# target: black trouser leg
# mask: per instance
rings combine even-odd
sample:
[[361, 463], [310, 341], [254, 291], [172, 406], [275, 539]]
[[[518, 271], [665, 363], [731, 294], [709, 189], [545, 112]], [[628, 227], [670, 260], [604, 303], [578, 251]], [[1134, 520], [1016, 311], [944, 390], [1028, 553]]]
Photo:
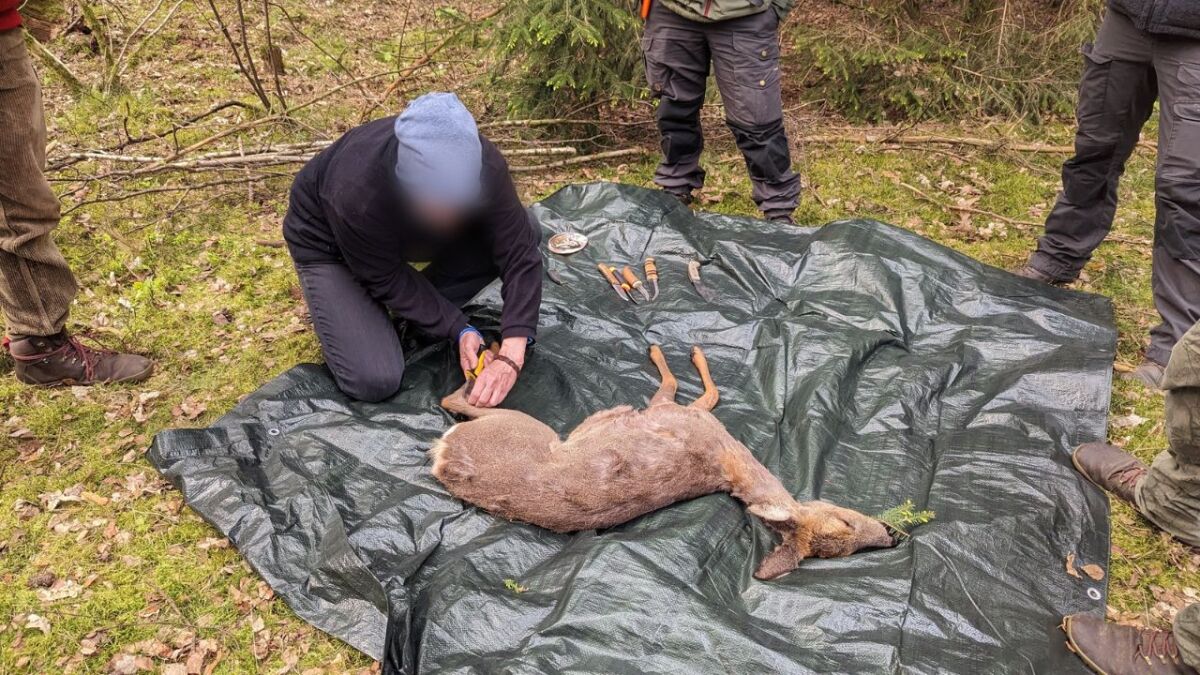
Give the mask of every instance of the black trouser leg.
[[778, 15], [769, 9], [760, 13], [716, 24], [708, 29], [709, 43], [718, 85], [721, 91], [727, 122], [743, 155], [752, 183], [752, 198], [768, 217], [788, 215], [798, 206], [801, 189], [801, 179], [792, 169], [789, 145], [783, 121], [779, 47], [778, 42]]
[[703, 25], [685, 19], [655, 2], [646, 24], [642, 45], [647, 77], [653, 96], [659, 100], [657, 115], [663, 158], [655, 174], [654, 182], [667, 191], [686, 194], [703, 186], [705, 175], [700, 159], [704, 144], [700, 115], [704, 100], [710, 57]]
[[1117, 13], [1108, 12], [1094, 46], [1085, 50], [1084, 73], [1080, 84], [1077, 112], [1076, 154], [1064, 164], [1062, 174], [1063, 190], [1046, 222], [1045, 231], [1030, 262], [1033, 267], [1057, 280], [1074, 280], [1109, 231], [1115, 215], [1118, 183], [1129, 157], [1135, 148], [1142, 128], [1152, 112], [1157, 93], [1157, 83], [1152, 63], [1153, 49], [1151, 42], [1126, 19]]
[[1166, 364], [1176, 343], [1200, 320], [1200, 40], [1163, 39], [1156, 42], [1155, 65], [1160, 90], [1159, 159], [1156, 180], [1156, 222], [1153, 273], [1153, 290], [1156, 307], [1163, 321], [1152, 330], [1147, 357], [1159, 363]]
[[368, 402], [377, 402], [392, 396], [400, 387], [404, 371], [404, 357], [396, 329], [387, 310], [372, 298], [344, 265], [335, 263], [297, 265], [297, 271], [305, 299], [328, 366], [341, 390], [351, 398]]

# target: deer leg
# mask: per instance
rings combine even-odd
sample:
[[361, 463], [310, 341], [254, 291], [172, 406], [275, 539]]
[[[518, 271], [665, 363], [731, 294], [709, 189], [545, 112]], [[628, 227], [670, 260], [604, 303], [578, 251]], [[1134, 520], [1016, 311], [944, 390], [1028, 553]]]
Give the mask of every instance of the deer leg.
[[674, 403], [677, 389], [677, 380], [670, 370], [661, 348], [657, 345], [650, 345], [650, 358], [659, 371], [661, 382], [660, 387], [651, 399], [650, 405], [653, 406], [665, 403]]
[[716, 386], [711, 377], [705, 355], [699, 346], [694, 346], [692, 352], [692, 361], [700, 376], [705, 389], [702, 395], [690, 404], [690, 406], [710, 411], [714, 408], [719, 399], [719, 393]]

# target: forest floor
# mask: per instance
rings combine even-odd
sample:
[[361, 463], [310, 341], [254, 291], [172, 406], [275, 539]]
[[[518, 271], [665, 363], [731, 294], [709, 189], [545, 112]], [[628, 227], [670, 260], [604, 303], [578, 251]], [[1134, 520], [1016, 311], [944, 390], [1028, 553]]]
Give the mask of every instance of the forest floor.
[[[139, 387], [33, 389], [17, 385], [5, 360], [0, 367], [0, 672], [134, 672], [138, 669], [182, 673], [196, 666], [218, 672], [343, 672], [378, 668], [371, 660], [295, 617], [218, 533], [182, 504], [180, 493], [162, 481], [142, 456], [156, 431], [206, 425], [264, 382], [299, 362], [321, 360], [286, 251], [277, 247], [293, 163], [203, 171], [163, 170], [159, 161], [93, 160], [67, 164], [69, 153], [93, 150], [160, 160], [205, 140], [181, 157], [329, 139], [364, 119], [390, 113], [417, 92], [455, 88], [484, 121], [502, 119], [504, 110], [489, 109], [481, 66], [468, 38], [429, 56], [458, 19], [430, 3], [273, 3], [273, 34], [287, 61], [279, 87], [290, 104], [288, 116], [265, 112], [236, 67], [207, 3], [140, 3], [105, 14], [111, 36], [68, 31], [47, 46], [87, 88], [115, 79], [109, 91], [72, 94], [62, 78], [44, 68], [52, 179], [66, 211], [57, 239], [82, 282], [70, 327], [154, 356], [157, 375]], [[895, 223], [999, 268], [1022, 264], [1056, 195], [1064, 153], [889, 139], [935, 135], [1068, 145], [1073, 131], [1066, 122], [1037, 127], [989, 119], [903, 129], [854, 127], [792, 104], [788, 122], [807, 189], [797, 221], [809, 226], [853, 216]], [[1112, 297], [1120, 330], [1118, 368], [1136, 365], [1156, 317], [1150, 296], [1150, 259], [1154, 217], [1154, 150], [1142, 147], [1128, 167], [1113, 239], [1102, 245], [1076, 288]], [[1114, 504], [1109, 614], [1122, 620], [1161, 627], [1200, 590], [1200, 555], [1151, 529], [1127, 507]], [[625, 123], [617, 146], [646, 151], [623, 159], [519, 173], [524, 198], [537, 201], [567, 183], [604, 179], [649, 186], [656, 147], [647, 103], [616, 115]], [[708, 181], [697, 208], [737, 214], [754, 213], [744, 167], [714, 105], [706, 109]], [[1110, 437], [1148, 461], [1163, 447], [1162, 396], [1118, 380], [1114, 383]], [[512, 150], [591, 143], [520, 126], [493, 127], [502, 147]], [[159, 139], [131, 143], [229, 99], [240, 102]], [[125, 38], [152, 9], [141, 35], [124, 51]], [[514, 156], [512, 165], [539, 164], [555, 157]], [[251, 32], [261, 36], [261, 8], [255, 8]], [[484, 11], [466, 0], [456, 3], [467, 14]], [[269, 98], [277, 96], [273, 77], [263, 76]], [[579, 136], [596, 134], [598, 126], [580, 125]], [[98, 47], [111, 41], [109, 65]]]

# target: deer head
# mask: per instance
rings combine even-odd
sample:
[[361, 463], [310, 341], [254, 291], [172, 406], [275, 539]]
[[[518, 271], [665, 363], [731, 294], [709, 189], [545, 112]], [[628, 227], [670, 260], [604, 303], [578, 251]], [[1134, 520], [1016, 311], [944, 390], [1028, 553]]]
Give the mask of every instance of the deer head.
[[804, 558], [811, 557], [830, 558], [848, 556], [862, 549], [894, 547], [897, 542], [883, 523], [853, 510], [818, 501], [801, 503], [793, 501], [789, 503], [752, 504], [748, 510], [781, 536], [781, 542], [760, 564], [754, 576], [761, 580], [775, 579], [795, 569]]

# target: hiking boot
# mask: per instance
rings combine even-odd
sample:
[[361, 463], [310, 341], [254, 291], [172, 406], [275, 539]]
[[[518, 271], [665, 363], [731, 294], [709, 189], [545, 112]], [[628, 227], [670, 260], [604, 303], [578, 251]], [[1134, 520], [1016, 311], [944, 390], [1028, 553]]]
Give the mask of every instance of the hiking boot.
[[1107, 622], [1101, 618], [1086, 614], [1076, 614], [1065, 617], [1061, 626], [1067, 637], [1067, 645], [1092, 671], [1105, 675], [1197, 675], [1197, 671], [1183, 662], [1171, 631], [1144, 629]]
[[1119, 447], [1105, 443], [1094, 442], [1080, 445], [1072, 455], [1072, 463], [1079, 472], [1091, 482], [1126, 502], [1133, 504], [1136, 486], [1147, 472], [1148, 468], [1145, 464]]
[[777, 224], [794, 226], [795, 222], [791, 214], [792, 213], [779, 213], [781, 214], [768, 215], [767, 217], [768, 221]]
[[691, 191], [678, 191], [665, 188], [661, 188], [661, 191], [673, 197], [685, 206], [690, 207], [694, 200], [694, 198]]
[[1073, 279], [1057, 279], [1027, 263], [1021, 267], [1011, 272], [1016, 276], [1041, 282], [1050, 285], [1060, 287], [1066, 287], [1075, 280]]
[[1145, 358], [1133, 371], [1126, 373], [1120, 373], [1119, 378], [1123, 380], [1140, 382], [1147, 387], [1156, 390], [1162, 390], [1162, 382], [1165, 375], [1165, 366]]
[[11, 339], [5, 338], [4, 343], [15, 363], [15, 374], [18, 380], [26, 384], [41, 386], [88, 385], [107, 383], [131, 383], [146, 380], [153, 372], [153, 361], [139, 355], [127, 354], [86, 346], [64, 331], [56, 335], [47, 337], [34, 336]]

